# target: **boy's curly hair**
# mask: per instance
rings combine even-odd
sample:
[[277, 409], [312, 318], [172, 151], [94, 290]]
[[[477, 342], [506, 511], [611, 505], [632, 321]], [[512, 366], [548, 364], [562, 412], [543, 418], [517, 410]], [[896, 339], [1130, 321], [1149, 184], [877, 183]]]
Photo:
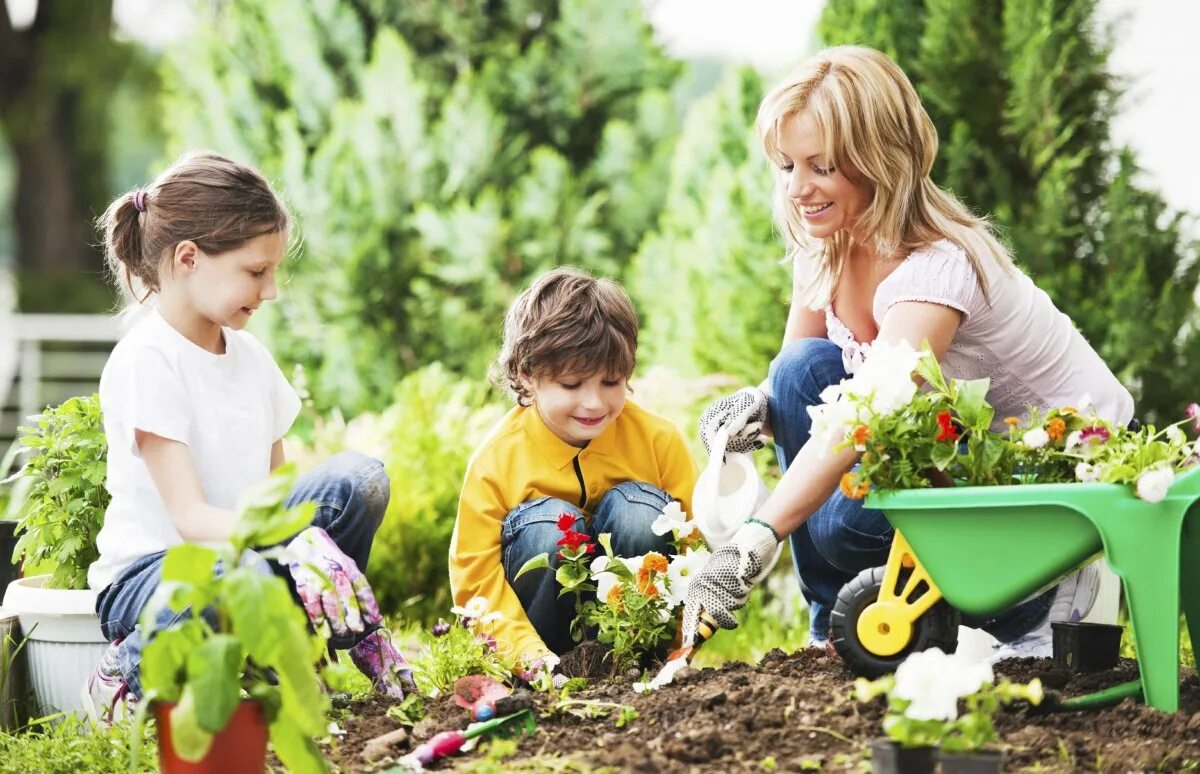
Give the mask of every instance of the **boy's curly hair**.
[[533, 396], [521, 383], [520, 376], [536, 379], [570, 373], [589, 376], [602, 371], [608, 376], [629, 378], [636, 364], [638, 321], [631, 301], [619, 284], [612, 280], [596, 278], [581, 270], [570, 267], [559, 267], [542, 275], [516, 298], [505, 317], [502, 348], [493, 369], [493, 381], [514, 396], [520, 406], [532, 405]]

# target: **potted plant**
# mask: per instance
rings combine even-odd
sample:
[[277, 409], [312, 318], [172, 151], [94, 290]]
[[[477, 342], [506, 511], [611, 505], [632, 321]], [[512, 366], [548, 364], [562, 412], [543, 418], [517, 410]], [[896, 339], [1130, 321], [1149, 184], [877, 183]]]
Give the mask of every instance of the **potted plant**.
[[[27, 657], [34, 696], [41, 712], [81, 711], [79, 690], [108, 645], [100, 630], [93, 591], [87, 588], [87, 568], [97, 557], [96, 540], [110, 496], [104, 488], [107, 452], [98, 396], [73, 398], [35, 417], [36, 427], [22, 427], [20, 442], [31, 453], [15, 482], [27, 488], [17, 510], [16, 543], [12, 560], [23, 559], [27, 576], [8, 583], [4, 598], [4, 608], [19, 615], [21, 630], [27, 635]], [[48, 574], [27, 574], [44, 568]]]
[[285, 466], [249, 493], [239, 508], [241, 517], [227, 547], [217, 549], [186, 543], [167, 551], [160, 585], [143, 614], [142, 627], [149, 632], [156, 613], [167, 607], [175, 611], [202, 610], [204, 614], [184, 616], [174, 626], [156, 632], [143, 650], [142, 670], [143, 700], [138, 706], [138, 727], [152, 710], [158, 722], [161, 771], [167, 772], [263, 771], [268, 733], [277, 755], [289, 771], [324, 771], [326, 767], [313, 739], [325, 733], [327, 701], [314, 666], [325, 650], [323, 639], [309, 634], [306, 617], [285, 583], [264, 561], [280, 549], [252, 552], [251, 547], [277, 545], [310, 524], [315, 505], [309, 503], [287, 510], [280, 505], [292, 487], [293, 467]]
[[[1042, 684], [1036, 679], [1024, 686], [1004, 680], [996, 685], [990, 665], [934, 648], [911, 654], [894, 673], [871, 681], [861, 678], [855, 681], [855, 698], [866, 703], [881, 695], [886, 697], [888, 708], [882, 724], [886, 737], [872, 743], [873, 770], [881, 774], [919, 774], [932, 771], [939, 758], [943, 772], [998, 772], [1003, 769], [1003, 753], [998, 750], [986, 750], [985, 746], [1000, 741], [994, 725], [994, 716], [1000, 705], [1020, 698], [1036, 705], [1042, 700]], [[959, 705], [964, 699], [968, 710], [960, 716]]]

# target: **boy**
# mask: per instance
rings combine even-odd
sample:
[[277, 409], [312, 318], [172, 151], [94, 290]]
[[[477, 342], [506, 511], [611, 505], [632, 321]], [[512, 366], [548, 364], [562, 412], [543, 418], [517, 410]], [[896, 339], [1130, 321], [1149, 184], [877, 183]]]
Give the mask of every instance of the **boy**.
[[467, 470], [450, 550], [450, 579], [456, 605], [481, 595], [502, 615], [493, 631], [499, 645], [528, 663], [549, 654], [562, 654], [574, 646], [568, 628], [575, 615], [574, 595], [560, 597], [554, 572], [534, 572], [512, 580], [528, 558], [547, 552], [556, 568], [560, 515], [574, 516], [573, 528], [594, 538], [610, 532], [615, 555], [630, 557], [653, 551], [670, 554], [669, 535], [656, 536], [649, 527], [667, 503], [679, 499], [686, 514], [698, 472], [680, 432], [669, 422], [627, 401], [628, 380], [635, 367], [638, 325], [631, 302], [617, 283], [568, 268], [559, 268], [542, 275], [516, 299], [505, 318], [503, 344], [495, 369], [497, 378], [517, 401], [475, 452]]

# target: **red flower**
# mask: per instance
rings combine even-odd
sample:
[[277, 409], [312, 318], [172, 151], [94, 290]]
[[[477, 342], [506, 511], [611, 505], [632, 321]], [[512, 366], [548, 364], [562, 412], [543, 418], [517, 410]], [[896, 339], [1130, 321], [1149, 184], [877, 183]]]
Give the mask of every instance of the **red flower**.
[[590, 538], [587, 534], [568, 529], [560, 540], [555, 545], [564, 546], [572, 550], [578, 550], [580, 546], [589, 543]]
[[952, 442], [958, 439], [958, 432], [952, 421], [950, 412], [944, 411], [937, 414], [937, 421], [940, 428], [940, 431], [936, 437], [936, 441], [948, 441]]
[[561, 532], [566, 533], [572, 531], [577, 518], [576, 516], [570, 513], [564, 513], [559, 516], [557, 523], [557, 527]]

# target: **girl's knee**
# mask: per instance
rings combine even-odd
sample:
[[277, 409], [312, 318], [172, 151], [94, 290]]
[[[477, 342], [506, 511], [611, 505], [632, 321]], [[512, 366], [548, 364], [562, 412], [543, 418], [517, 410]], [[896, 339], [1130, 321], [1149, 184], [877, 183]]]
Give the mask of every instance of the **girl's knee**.
[[803, 338], [791, 343], [781, 350], [770, 365], [769, 374], [772, 396], [782, 396], [799, 392], [812, 395], [814, 405], [818, 395], [824, 388], [846, 377], [840, 348], [830, 340], [822, 338]]

